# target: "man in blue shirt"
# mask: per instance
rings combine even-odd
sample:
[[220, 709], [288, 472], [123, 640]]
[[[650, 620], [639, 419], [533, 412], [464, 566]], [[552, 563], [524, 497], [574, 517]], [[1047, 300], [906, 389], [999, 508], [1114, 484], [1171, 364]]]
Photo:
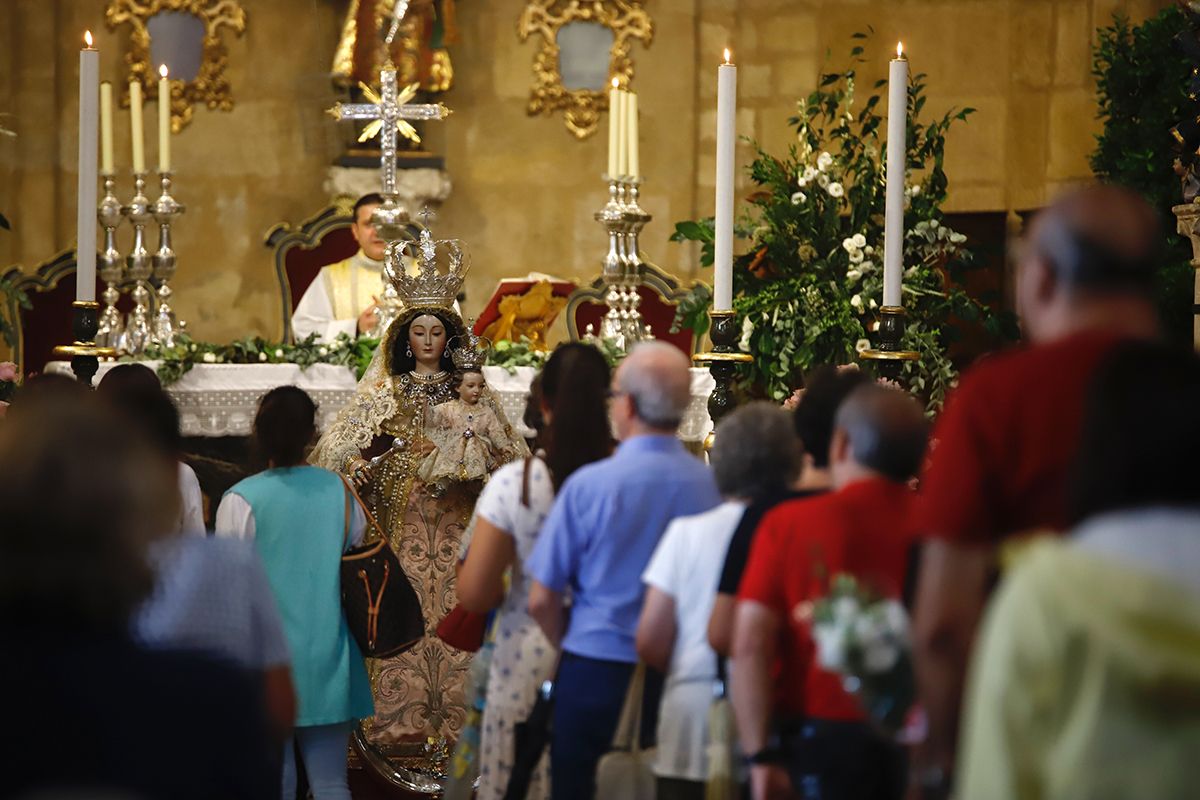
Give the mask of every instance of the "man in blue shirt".
[[[534, 581], [530, 591], [529, 611], [551, 641], [562, 646], [563, 654], [557, 680], [551, 749], [552, 797], [582, 800], [594, 796], [597, 761], [610, 749], [624, 699], [636, 664], [635, 635], [644, 595], [641, 575], [668, 524], [676, 517], [700, 513], [716, 506], [721, 499], [708, 467], [686, 451], [675, 435], [690, 398], [689, 362], [678, 349], [659, 341], [637, 345], [614, 374], [610, 415], [621, 444], [611, 457], [579, 469], [565, 482], [526, 566]], [[646, 709], [657, 709], [657, 693], [647, 681]], [[569, 623], [563, 596], [569, 587], [572, 601]], [[642, 715], [648, 723], [656, 715]]]

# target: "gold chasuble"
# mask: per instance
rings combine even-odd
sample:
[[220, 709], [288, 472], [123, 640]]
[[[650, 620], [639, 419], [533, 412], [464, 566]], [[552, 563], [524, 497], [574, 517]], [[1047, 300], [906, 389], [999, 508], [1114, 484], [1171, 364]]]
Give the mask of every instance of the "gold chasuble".
[[378, 298], [383, 295], [384, 285], [381, 271], [383, 263], [373, 261], [365, 256], [360, 249], [354, 256], [324, 268], [321, 275], [332, 307], [334, 319], [355, 319]]

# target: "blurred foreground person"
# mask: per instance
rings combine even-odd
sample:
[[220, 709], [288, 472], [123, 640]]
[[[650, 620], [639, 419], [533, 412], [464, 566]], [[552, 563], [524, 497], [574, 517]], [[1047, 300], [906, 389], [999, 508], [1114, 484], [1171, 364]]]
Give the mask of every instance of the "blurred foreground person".
[[1176, 800], [1197, 797], [1195, 758], [1200, 752], [1200, 460], [1200, 363], [1193, 354], [1138, 344], [1120, 349], [1101, 369], [1093, 386], [1073, 482], [1074, 517], [1080, 521], [1070, 538], [1036, 543], [1006, 578], [989, 609], [975, 656], [964, 725], [959, 796], [973, 800], [1114, 800], [1137, 797]]
[[1028, 346], [985, 360], [965, 373], [937, 423], [929, 461], [923, 477], [917, 517], [920, 534], [931, 537], [922, 555], [914, 633], [921, 698], [929, 718], [929, 736], [919, 781], [935, 798], [948, 792], [962, 687], [977, 623], [984, 604], [998, 546], [1011, 537], [1047, 529], [1063, 531], [1068, 525], [1067, 475], [1079, 442], [1080, 420], [1089, 384], [1101, 360], [1123, 340], [1157, 338], [1160, 329], [1152, 291], [1163, 238], [1156, 212], [1134, 193], [1115, 186], [1093, 186], [1068, 193], [1036, 216], [1021, 249], [1016, 298]]
[[[154, 585], [145, 552], [151, 541], [169, 529], [179, 510], [175, 484], [144, 437], [83, 392], [48, 392], [36, 405], [20, 403], [19, 423], [0, 427], [0, 505], [5, 517], [0, 529], [0, 633], [5, 653], [0, 660], [0, 708], [4, 708], [0, 744], [5, 760], [4, 795], [75, 791], [79, 796], [117, 793], [142, 798], [265, 798], [277, 795], [273, 750], [262, 709], [261, 685], [240, 670], [197, 654], [143, 650], [127, 633], [131, 613]], [[55, 743], [72, 741], [67, 755]]]

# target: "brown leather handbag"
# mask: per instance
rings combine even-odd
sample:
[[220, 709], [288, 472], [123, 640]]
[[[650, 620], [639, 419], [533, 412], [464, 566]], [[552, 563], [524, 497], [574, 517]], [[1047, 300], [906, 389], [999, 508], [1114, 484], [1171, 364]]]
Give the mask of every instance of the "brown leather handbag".
[[[418, 597], [385, 535], [349, 481], [345, 481], [347, 487], [343, 549], [340, 571], [342, 605], [348, 626], [364, 656], [383, 659], [410, 650], [424, 636], [424, 621]], [[358, 503], [367, 519], [368, 527], [363, 544], [346, 550], [352, 519], [352, 502]]]

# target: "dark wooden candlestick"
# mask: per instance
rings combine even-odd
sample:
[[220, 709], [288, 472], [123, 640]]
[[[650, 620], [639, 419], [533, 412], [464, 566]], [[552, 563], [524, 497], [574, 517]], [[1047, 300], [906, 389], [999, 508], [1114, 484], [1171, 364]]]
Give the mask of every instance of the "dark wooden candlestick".
[[94, 341], [99, 328], [100, 303], [92, 301], [73, 301], [72, 306], [73, 311], [72, 330], [74, 340], [73, 344], [56, 347], [53, 352], [56, 357], [70, 360], [72, 370], [79, 381], [90, 387], [98, 368], [100, 358], [113, 358], [118, 354], [115, 349], [107, 347], [98, 347]]
[[[738, 352], [736, 345], [738, 333], [736, 314], [733, 310], [723, 311], [710, 311], [712, 323], [710, 333], [713, 347], [711, 351], [694, 355], [693, 360], [697, 363], [708, 363], [716, 384], [708, 401], [708, 410], [715, 429], [720, 420], [736, 406], [732, 390], [732, 382], [738, 363], [749, 363], [754, 360], [750, 354]], [[705, 450], [710, 449], [715, 436], [711, 431], [705, 441]]]
[[879, 347], [862, 351], [860, 358], [873, 364], [873, 368], [877, 376], [898, 382], [905, 362], [919, 360], [919, 353], [901, 349], [901, 343], [906, 327], [906, 311], [900, 306], [882, 306], [879, 330]]

